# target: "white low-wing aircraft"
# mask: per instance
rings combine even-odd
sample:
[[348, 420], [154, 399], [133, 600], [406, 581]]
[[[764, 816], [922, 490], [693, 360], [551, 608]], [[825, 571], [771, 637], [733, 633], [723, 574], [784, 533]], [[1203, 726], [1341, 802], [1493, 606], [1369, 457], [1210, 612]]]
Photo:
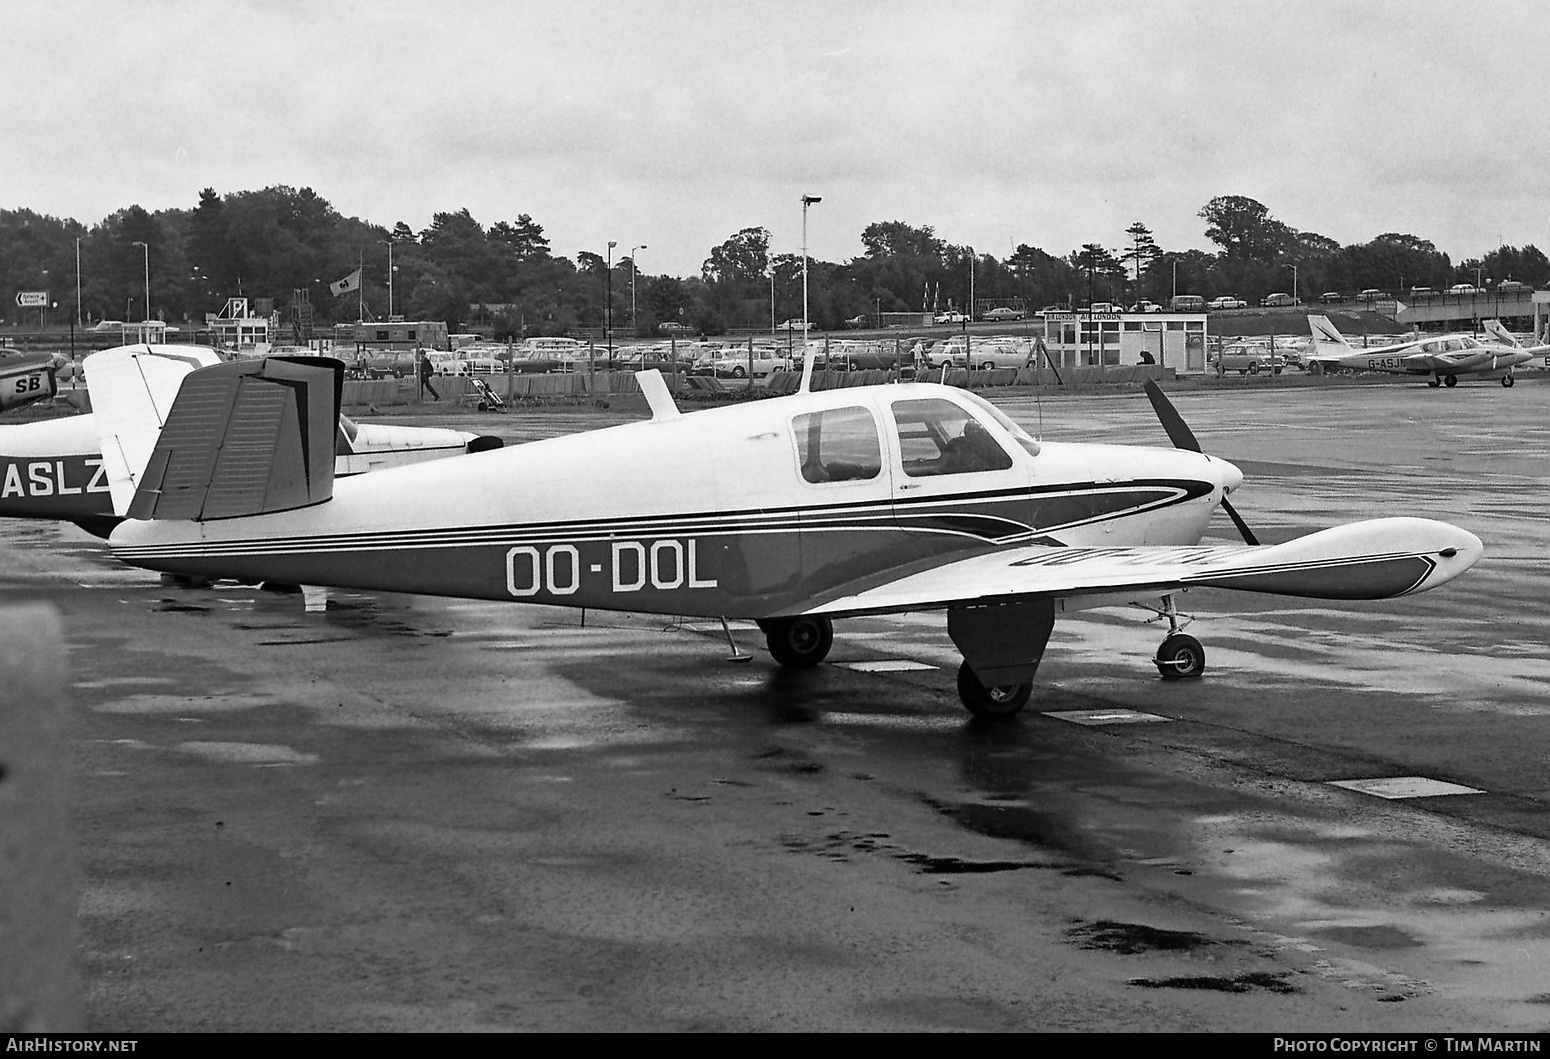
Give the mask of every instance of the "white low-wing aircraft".
[[[1024, 706], [1057, 614], [1085, 607], [1148, 600], [1172, 627], [1153, 660], [1164, 678], [1197, 677], [1206, 665], [1200, 642], [1179, 632], [1174, 595], [1189, 588], [1211, 587], [1344, 600], [1387, 598], [1434, 588], [1470, 568], [1483, 549], [1475, 535], [1445, 523], [1406, 516], [1347, 524], [1274, 546], [1259, 546], [1226, 498], [1243, 477], [1233, 464], [1203, 454], [1188, 427], [1155, 385], [1148, 391], [1175, 449], [1038, 442], [988, 402], [965, 390], [924, 383], [814, 391], [681, 415], [657, 371], [638, 375], [653, 413], [651, 420], [336, 481], [326, 452], [343, 365], [299, 358], [224, 364], [189, 375], [109, 545], [127, 563], [168, 573], [757, 621], [777, 662], [798, 668], [822, 662], [831, 647], [833, 619], [862, 614], [943, 609], [949, 634], [965, 657], [957, 678], [960, 697], [976, 716], [1007, 716]], [[1216, 508], [1227, 509], [1247, 545], [1200, 545]]]
[[[199, 368], [223, 362], [214, 349], [185, 345], [144, 344], [102, 351], [87, 357], [84, 366], [92, 395], [108, 397], [99, 411], [56, 419], [0, 425], [0, 518], [33, 518], [73, 522], [103, 537], [122, 518], [113, 505], [114, 478], [101, 446], [104, 433], [120, 435], [120, 460], [139, 470], [147, 460], [185, 377]], [[335, 475], [344, 476], [500, 446], [500, 440], [455, 430], [356, 423], [340, 414], [332, 448]], [[128, 466], [120, 472], [121, 508], [126, 507], [133, 490]]]
[[1308, 315], [1314, 348], [1305, 358], [1305, 365], [1323, 370], [1370, 370], [1426, 377], [1429, 386], [1456, 386], [1459, 376], [1499, 377], [1502, 387], [1514, 386], [1513, 368], [1532, 359], [1532, 354], [1514, 343], [1484, 342], [1465, 334], [1436, 335], [1387, 346], [1361, 349], [1351, 346], [1325, 315]]

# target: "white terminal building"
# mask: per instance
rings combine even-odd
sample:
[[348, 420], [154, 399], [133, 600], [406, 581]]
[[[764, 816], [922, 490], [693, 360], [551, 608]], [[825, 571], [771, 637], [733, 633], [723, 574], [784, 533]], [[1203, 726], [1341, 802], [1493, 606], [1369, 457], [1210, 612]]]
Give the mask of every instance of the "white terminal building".
[[1092, 313], [1077, 311], [1068, 313], [1048, 312], [1044, 314], [1044, 339], [1050, 358], [1059, 368], [1133, 365], [1151, 363], [1173, 368], [1177, 374], [1198, 374], [1206, 371], [1207, 317], [1205, 313]]

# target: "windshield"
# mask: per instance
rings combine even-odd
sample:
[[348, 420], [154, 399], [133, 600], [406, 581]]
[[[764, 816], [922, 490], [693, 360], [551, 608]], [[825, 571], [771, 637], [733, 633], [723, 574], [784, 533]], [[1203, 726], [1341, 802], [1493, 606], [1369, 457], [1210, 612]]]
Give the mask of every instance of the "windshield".
[[1031, 455], [1037, 456], [1040, 450], [1038, 442], [1008, 416], [988, 401], [973, 392], [965, 391], [960, 395], [966, 398], [987, 414], [1007, 431], [1021, 447]]

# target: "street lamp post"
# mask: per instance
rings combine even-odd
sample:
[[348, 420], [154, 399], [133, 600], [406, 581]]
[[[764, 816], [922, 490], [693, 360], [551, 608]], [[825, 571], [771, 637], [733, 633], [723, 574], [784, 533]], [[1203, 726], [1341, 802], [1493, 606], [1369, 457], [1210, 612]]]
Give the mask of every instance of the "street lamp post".
[[142, 247], [144, 254], [144, 287], [145, 309], [144, 321], [149, 322], [151, 318], [151, 311], [149, 299], [149, 248], [147, 242], [135, 240], [132, 244]]
[[631, 322], [632, 330], [638, 330], [638, 323], [636, 301], [636, 251], [649, 248], [645, 243], [631, 248], [630, 254], [631, 266]]
[[1298, 291], [1298, 265], [1288, 263], [1284, 266], [1289, 268], [1293, 271], [1294, 277], [1293, 304], [1299, 304]]
[[975, 252], [973, 246], [967, 248], [969, 252], [970, 276], [969, 302], [967, 308], [965, 324], [965, 330], [967, 330], [967, 323], [973, 321], [974, 316], [975, 294]]
[[768, 270], [768, 276], [770, 284], [771, 328], [771, 333], [773, 337], [776, 333], [776, 315], [775, 292], [775, 270], [772, 263]]
[[607, 267], [605, 275], [605, 340], [608, 352], [608, 360], [610, 371], [614, 366], [614, 359], [611, 335], [611, 319], [612, 309], [611, 288], [612, 272], [611, 257], [612, 249], [617, 245], [617, 241], [611, 240], [607, 242]]
[[801, 199], [803, 209], [802, 222], [803, 293], [803, 324], [804, 352], [807, 346], [809, 327], [808, 304], [808, 260], [807, 237], [807, 212], [810, 205], [816, 204], [822, 201], [821, 197], [807, 195], [803, 195]]
[[387, 286], [389, 299], [388, 310], [388, 318], [390, 322], [394, 315], [394, 276], [393, 253], [394, 239], [378, 240], [379, 243], [387, 246], [388, 250], [388, 282]]

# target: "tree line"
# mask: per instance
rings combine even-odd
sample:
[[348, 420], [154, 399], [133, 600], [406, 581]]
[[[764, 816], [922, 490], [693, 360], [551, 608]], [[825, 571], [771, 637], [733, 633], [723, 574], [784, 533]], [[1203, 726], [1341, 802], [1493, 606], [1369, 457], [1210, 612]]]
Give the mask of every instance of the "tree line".
[[[419, 233], [401, 221], [389, 228], [340, 214], [310, 188], [277, 187], [221, 195], [206, 188], [193, 208], [149, 212], [135, 204], [91, 226], [26, 210], [0, 210], [0, 281], [11, 325], [35, 326], [39, 310], [15, 307], [14, 292], [48, 290], [55, 324], [75, 318], [78, 252], [82, 321], [155, 319], [197, 325], [234, 295], [271, 301], [284, 318], [305, 303], [318, 332], [335, 322], [388, 316], [390, 255], [392, 312], [410, 319], [444, 320], [452, 331], [482, 329], [499, 338], [569, 333], [611, 325], [617, 334], [651, 335], [667, 322], [712, 335], [731, 329], [763, 329], [801, 315], [801, 257], [769, 253], [770, 231], [746, 227], [711, 249], [697, 277], [637, 273], [631, 258], [580, 251], [573, 259], [553, 254], [542, 225], [526, 214], [484, 226], [465, 209], [437, 214]], [[1022, 243], [1005, 260], [945, 241], [930, 227], [882, 220], [861, 232], [862, 254], [847, 262], [809, 261], [809, 315], [815, 327], [831, 331], [851, 321], [875, 324], [880, 313], [939, 311], [955, 307], [1005, 305], [1027, 309], [1109, 302], [1167, 301], [1173, 294], [1236, 295], [1255, 302], [1269, 292], [1297, 290], [1305, 298], [1327, 290], [1404, 289], [1513, 279], [1538, 284], [1550, 279], [1550, 262], [1536, 247], [1505, 247], [1457, 264], [1425, 238], [1391, 231], [1352, 246], [1283, 224], [1254, 199], [1232, 195], [1215, 197], [1197, 213], [1218, 252], [1165, 250], [1139, 219], [1116, 236], [1112, 248], [1095, 241], [1061, 255]], [[330, 287], [360, 270], [359, 288], [337, 297]]]

